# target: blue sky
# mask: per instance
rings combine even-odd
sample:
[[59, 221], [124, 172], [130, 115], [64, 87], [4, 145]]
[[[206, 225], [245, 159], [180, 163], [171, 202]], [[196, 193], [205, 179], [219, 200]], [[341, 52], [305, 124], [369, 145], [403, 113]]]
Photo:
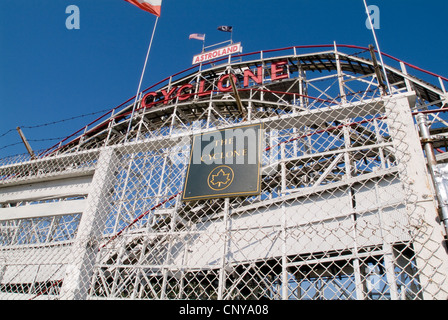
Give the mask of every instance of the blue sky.
[[[0, 157], [27, 152], [22, 144], [6, 147], [21, 141], [14, 128], [21, 126], [33, 149], [38, 150], [51, 146], [58, 141], [48, 140], [68, 136], [98, 116], [99, 111], [111, 109], [135, 95], [140, 77], [155, 17], [122, 0], [0, 0]], [[206, 45], [228, 40], [230, 35], [216, 30], [219, 25], [230, 25], [234, 27], [233, 40], [243, 44], [243, 53], [298, 45], [329, 44], [334, 43], [367, 46], [373, 42], [372, 34], [365, 26], [366, 16], [362, 0], [226, 0], [162, 0], [162, 15], [159, 20], [142, 88], [145, 88], [170, 75], [190, 67], [193, 55], [199, 53], [203, 42], [187, 39], [190, 33], [206, 33]], [[446, 37], [448, 2], [441, 0], [367, 0], [368, 5], [377, 5], [380, 10], [380, 29], [376, 31], [382, 51], [427, 70], [448, 77], [448, 41]], [[68, 30], [65, 23], [69, 15], [65, 13], [68, 5], [77, 5], [80, 11], [80, 30]], [[36, 128], [27, 128], [42, 124], [50, 124]]]

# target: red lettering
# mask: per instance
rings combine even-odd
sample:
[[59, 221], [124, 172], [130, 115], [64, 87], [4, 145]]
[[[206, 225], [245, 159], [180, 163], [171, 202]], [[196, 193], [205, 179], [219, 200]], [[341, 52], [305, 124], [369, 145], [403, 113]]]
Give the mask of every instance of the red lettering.
[[204, 88], [205, 80], [201, 80], [200, 82], [198, 94], [198, 97], [205, 96], [210, 94], [210, 91], [204, 92]]
[[288, 78], [289, 76], [287, 72], [285, 67], [282, 66], [287, 65], [287, 61], [285, 60], [282, 61], [279, 61], [271, 64], [271, 80], [273, 81], [281, 79]]
[[164, 99], [164, 104], [168, 104], [168, 103], [170, 99], [170, 97], [174, 92], [177, 88], [178, 87], [175, 87], [171, 89], [170, 92], [166, 93], [168, 92], [165, 90], [161, 90], [162, 95], [163, 93]]
[[[148, 92], [150, 93], [145, 94], [142, 99], [142, 107], [145, 108], [150, 108], [154, 105], [154, 101], [157, 96], [157, 93], [155, 92]], [[152, 96], [154, 98], [150, 101], [148, 101], [148, 98]]]
[[[223, 86], [223, 82], [228, 79], [230, 75], [228, 74], [224, 75], [219, 79], [219, 80], [217, 85], [220, 92], [227, 92], [232, 90], [232, 86], [231, 85], [229, 80], [229, 85], [225, 87]], [[232, 75], [233, 78], [235, 83], [237, 82], [237, 79], [235, 75]]]
[[[186, 99], [190, 98], [192, 89], [193, 89], [193, 85], [189, 84], [187, 84], [180, 87], [177, 93], [178, 100], [181, 101], [188, 100]], [[190, 93], [186, 93], [182, 94], [186, 89], [189, 89]]]
[[255, 76], [253, 72], [249, 69], [245, 70], [244, 73], [244, 87], [248, 87], [249, 85], [249, 78], [250, 78], [257, 84], [261, 84], [262, 82], [262, 66], [261, 66], [257, 68], [257, 76]]
[[[212, 90], [205, 91], [206, 89], [206, 80], [201, 79], [199, 85], [197, 84], [192, 84], [188, 83], [181, 86], [174, 86], [169, 90], [163, 89], [158, 92], [149, 92], [144, 95], [141, 102], [141, 106], [148, 109], [160, 103], [167, 104], [173, 99], [176, 98], [180, 101], [184, 101], [189, 99], [193, 96], [201, 97], [210, 95]], [[246, 69], [243, 76], [244, 81], [242, 86], [247, 87], [251, 85], [259, 85], [263, 83], [263, 67], [259, 66], [256, 70]], [[286, 60], [271, 63], [271, 81], [289, 78], [288, 70], [287, 69], [288, 61]], [[219, 92], [229, 92], [233, 90], [228, 77], [232, 76], [235, 83], [238, 83], [238, 78], [232, 74], [223, 74], [218, 80], [216, 84]], [[206, 53], [195, 58], [194, 61], [198, 62], [204, 59], [218, 55], [224, 52], [228, 54], [238, 49], [238, 46], [229, 47], [231, 48], [216, 51], [211, 53]], [[198, 91], [195, 92], [196, 85], [198, 86]]]

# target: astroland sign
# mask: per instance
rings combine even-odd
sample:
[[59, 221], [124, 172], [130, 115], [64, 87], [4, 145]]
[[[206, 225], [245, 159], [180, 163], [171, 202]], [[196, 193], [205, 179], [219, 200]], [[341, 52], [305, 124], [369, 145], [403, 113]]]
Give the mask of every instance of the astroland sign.
[[260, 180], [261, 146], [262, 124], [237, 127], [209, 132], [193, 136], [192, 148], [182, 196], [183, 201], [188, 201], [215, 198], [255, 195], [260, 193], [261, 184]]

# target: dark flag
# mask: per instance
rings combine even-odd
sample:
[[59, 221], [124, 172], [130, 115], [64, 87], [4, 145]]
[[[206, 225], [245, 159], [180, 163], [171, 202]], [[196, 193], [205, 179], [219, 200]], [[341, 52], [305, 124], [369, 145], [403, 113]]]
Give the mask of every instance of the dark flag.
[[217, 30], [225, 32], [232, 32], [233, 28], [232, 26], [219, 26], [217, 29]]

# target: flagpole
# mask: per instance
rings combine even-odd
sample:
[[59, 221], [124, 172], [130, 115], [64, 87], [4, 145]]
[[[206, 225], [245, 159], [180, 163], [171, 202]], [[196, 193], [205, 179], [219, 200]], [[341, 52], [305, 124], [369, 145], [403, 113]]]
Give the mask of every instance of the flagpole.
[[153, 29], [150, 41], [147, 52], [143, 69], [141, 75], [134, 103], [132, 110], [131, 116], [129, 122], [128, 128], [126, 133], [125, 142], [127, 141], [128, 135], [131, 128], [133, 118], [137, 104], [137, 102], [139, 99], [141, 95], [140, 91], [148, 60], [149, 55], [151, 48], [157, 24], [159, 16], [156, 16], [156, 18]]
[[374, 32], [374, 27], [372, 23], [368, 8], [366, 1], [367, 0], [363, 0], [366, 12], [370, 27], [371, 28], [374, 39], [378, 52], [382, 67], [384, 75], [387, 85], [389, 93], [390, 94], [391, 94], [391, 90], [385, 67], [382, 56], [381, 52], [376, 35], [375, 30]]

